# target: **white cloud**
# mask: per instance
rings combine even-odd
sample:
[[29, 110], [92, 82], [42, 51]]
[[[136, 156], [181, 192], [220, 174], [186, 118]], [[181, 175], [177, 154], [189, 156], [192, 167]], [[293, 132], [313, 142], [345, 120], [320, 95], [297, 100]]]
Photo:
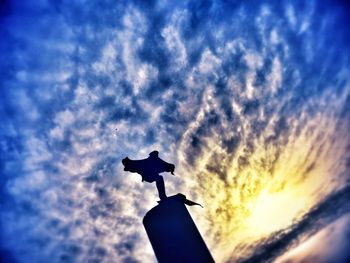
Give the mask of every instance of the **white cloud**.
[[286, 16], [290, 25], [292, 29], [295, 29], [297, 25], [297, 19], [295, 14], [295, 10], [293, 6], [294, 5], [288, 4], [286, 7]]
[[271, 89], [272, 94], [276, 93], [281, 86], [282, 82], [282, 73], [283, 73], [282, 69], [282, 65], [279, 58], [277, 57], [273, 58], [271, 73], [267, 76], [269, 88]]
[[165, 39], [165, 40], [169, 53], [171, 53], [173, 58], [172, 59], [171, 63], [175, 63], [175, 70], [178, 70], [186, 66], [187, 62], [187, 56], [186, 49], [178, 31], [175, 27], [171, 26], [167, 26], [169, 27], [165, 27], [162, 31], [162, 35]]
[[[181, 192], [205, 205], [205, 210], [190, 210], [206, 241], [219, 261], [223, 261], [233, 253], [238, 257], [249, 253], [239, 245], [255, 246], [255, 240], [249, 239], [254, 233], [240, 224], [249, 215], [255, 215], [273, 208], [283, 207], [283, 200], [293, 200], [294, 192], [285, 181], [307, 182], [310, 187], [298, 193], [318, 192], [316, 188], [333, 180], [336, 185], [341, 170], [337, 162], [344, 151], [346, 128], [335, 130], [334, 124], [343, 108], [346, 93], [340, 99], [334, 89], [349, 90], [349, 86], [335, 87], [335, 83], [348, 78], [347, 70], [330, 81], [324, 92], [299, 97], [300, 87], [311, 93], [314, 87], [312, 77], [305, 74], [303, 60], [298, 65], [294, 60], [294, 55], [305, 57], [305, 50], [296, 50], [289, 41], [288, 28], [281, 27], [283, 18], [295, 29], [299, 19], [294, 6], [288, 5], [284, 18], [269, 5], [263, 5], [255, 20], [241, 8], [227, 11], [229, 25], [220, 20], [221, 25], [215, 29], [212, 14], [217, 14], [214, 5], [204, 18], [190, 17], [192, 10], [168, 9], [143, 10], [131, 6], [116, 6], [120, 9], [107, 26], [103, 24], [115, 6], [111, 6], [109, 10], [92, 10], [90, 5], [83, 5], [82, 14], [75, 14], [80, 21], [66, 30], [70, 40], [57, 41], [57, 47], [49, 48], [55, 42], [43, 40], [45, 59], [60, 62], [58, 67], [44, 67], [36, 72], [31, 68], [23, 69], [22, 64], [14, 69], [18, 88], [10, 92], [10, 104], [15, 106], [22, 119], [13, 121], [25, 126], [22, 133], [24, 150], [11, 165], [24, 168], [25, 173], [9, 179], [7, 186], [11, 195], [19, 202], [31, 197], [30, 204], [40, 212], [40, 219], [15, 209], [9, 224], [7, 237], [15, 237], [16, 231], [21, 231], [23, 240], [13, 250], [32, 245], [32, 238], [46, 237], [50, 244], [43, 255], [36, 249], [28, 249], [34, 256], [46, 259], [49, 253], [54, 260], [68, 253], [65, 247], [73, 243], [82, 250], [74, 260], [81, 263], [98, 256], [94, 251], [100, 246], [105, 249], [107, 257], [97, 259], [101, 262], [124, 262], [129, 258], [143, 262], [154, 262], [154, 255], [141, 223], [142, 217], [149, 208], [156, 205], [157, 195], [155, 185], [142, 183], [139, 175], [124, 172], [120, 160], [126, 156], [136, 159], [147, 157], [150, 151], [158, 149], [163, 159], [177, 164], [176, 177], [165, 177], [168, 193]], [[170, 62], [168, 68], [160, 68], [156, 63], [148, 64], [139, 54], [154, 34], [160, 34], [162, 38], [156, 45], [148, 46], [153, 52], [165, 52]], [[314, 172], [304, 181], [299, 175], [312, 160], [321, 138], [326, 142], [332, 140], [333, 146], [324, 146], [328, 151], [317, 152], [320, 159], [314, 162], [319, 176]], [[306, 16], [300, 26], [303, 37], [312, 38], [312, 17]], [[262, 194], [279, 187], [291, 191], [281, 192], [281, 202], [272, 202], [270, 207], [263, 206], [275, 195]], [[163, 76], [171, 78], [171, 85], [164, 87], [156, 81]], [[284, 217], [278, 223], [292, 222], [294, 213], [284, 213]], [[150, 83], [155, 84], [153, 98], [146, 97]], [[31, 58], [32, 53], [20, 50], [18, 55]], [[154, 141], [147, 141], [146, 136], [154, 132]], [[115, 249], [128, 241], [131, 247]], [[257, 227], [261, 227], [258, 221], [247, 220]], [[329, 72], [320, 62], [321, 72]], [[42, 63], [43, 55], [35, 58]], [[164, 72], [176, 73], [169, 77]], [[261, 233], [267, 228], [260, 228], [257, 232]], [[38, 125], [34, 122], [41, 119], [42, 123]], [[333, 157], [326, 160], [326, 153]]]

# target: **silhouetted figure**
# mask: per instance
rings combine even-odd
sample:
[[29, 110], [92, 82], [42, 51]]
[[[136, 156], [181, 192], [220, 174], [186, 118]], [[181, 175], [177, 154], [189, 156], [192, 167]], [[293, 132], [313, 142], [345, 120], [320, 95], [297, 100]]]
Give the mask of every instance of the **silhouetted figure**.
[[124, 170], [142, 175], [142, 180], [151, 183], [155, 181], [161, 201], [157, 206], [148, 211], [143, 220], [143, 224], [159, 263], [213, 263], [214, 260], [185, 205], [191, 206], [200, 204], [187, 199], [185, 195], [179, 193], [175, 195], [167, 197], [163, 177], [158, 173], [166, 172], [170, 172], [174, 175], [175, 165], [166, 162], [158, 157], [158, 151], [154, 151], [150, 153], [148, 158], [140, 160], [132, 160], [127, 157], [122, 160], [124, 166]]
[[132, 160], [127, 157], [122, 160], [124, 166], [124, 170], [127, 171], [140, 174], [142, 176], [142, 180], [151, 183], [156, 181], [156, 186], [158, 190], [160, 200], [165, 200], [167, 196], [166, 196], [164, 180], [162, 176], [158, 173], [167, 172], [171, 172], [174, 176], [175, 165], [166, 162], [158, 157], [159, 151], [153, 151], [149, 154], [149, 158], [138, 160]]

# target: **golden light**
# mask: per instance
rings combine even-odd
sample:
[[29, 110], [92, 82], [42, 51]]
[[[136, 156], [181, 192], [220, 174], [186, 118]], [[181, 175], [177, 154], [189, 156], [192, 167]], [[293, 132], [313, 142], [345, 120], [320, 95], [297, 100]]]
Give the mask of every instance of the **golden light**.
[[[254, 140], [254, 151], [249, 155], [248, 164], [244, 166], [240, 165], [239, 158], [246, 153], [246, 143], [243, 139], [233, 156], [228, 156], [224, 148], [216, 143], [220, 134], [203, 138], [202, 155], [197, 159], [195, 164], [190, 165], [185, 162], [186, 158], [182, 156], [184, 148], [179, 150], [180, 161], [185, 163], [180, 165], [187, 168], [183, 173], [190, 174], [195, 170], [195, 175], [185, 181], [187, 185], [202, 200], [206, 210], [206, 218], [195, 210], [191, 211], [202, 232], [204, 232], [215, 258], [220, 262], [236, 256], [248, 255], [252, 251], [250, 245], [269, 236], [275, 232], [288, 228], [297, 221], [316, 204], [338, 186], [340, 181], [329, 174], [333, 171], [339, 174], [345, 169], [340, 163], [335, 169], [334, 160], [340, 160], [345, 146], [340, 137], [335, 139], [332, 137], [337, 129], [336, 122], [320, 113], [307, 121], [304, 127], [299, 127], [290, 119], [289, 135], [274, 143], [266, 144], [264, 140], [271, 135], [276, 120], [272, 119], [270, 125], [262, 135]], [[208, 165], [215, 160], [220, 160], [227, 168], [225, 180], [214, 171], [208, 171]], [[185, 133], [182, 147], [188, 147], [188, 143], [193, 127]], [[194, 126], [201, 124], [197, 121]]]

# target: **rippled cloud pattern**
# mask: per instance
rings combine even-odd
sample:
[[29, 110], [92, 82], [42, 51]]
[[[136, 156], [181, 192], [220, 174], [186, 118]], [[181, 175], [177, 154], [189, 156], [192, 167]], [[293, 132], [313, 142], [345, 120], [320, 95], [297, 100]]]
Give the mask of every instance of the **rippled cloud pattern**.
[[2, 1], [0, 5], [0, 118], [0, 257], [5, 262], [156, 262], [141, 221], [147, 210], [156, 205], [157, 193], [154, 185], [141, 182], [141, 176], [123, 172], [121, 159], [128, 155], [131, 159], [145, 158], [152, 150], [158, 150], [162, 159], [176, 164], [176, 176], [164, 175], [168, 194], [182, 193], [204, 205], [204, 209], [189, 208], [217, 262], [322, 262], [328, 257], [345, 263], [350, 257], [346, 248], [349, 243], [350, 213], [350, 58], [349, 5], [339, 1], [61, 1], [40, 0], [36, 1]]

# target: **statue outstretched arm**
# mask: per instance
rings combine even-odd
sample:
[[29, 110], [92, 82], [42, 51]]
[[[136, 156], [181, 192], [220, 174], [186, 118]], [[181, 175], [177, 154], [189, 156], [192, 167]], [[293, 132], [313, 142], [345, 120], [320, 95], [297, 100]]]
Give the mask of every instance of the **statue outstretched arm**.
[[170, 173], [174, 175], [175, 167], [175, 165], [167, 162], [159, 158], [159, 162], [160, 162], [162, 166], [162, 170], [165, 172], [172, 172]]

